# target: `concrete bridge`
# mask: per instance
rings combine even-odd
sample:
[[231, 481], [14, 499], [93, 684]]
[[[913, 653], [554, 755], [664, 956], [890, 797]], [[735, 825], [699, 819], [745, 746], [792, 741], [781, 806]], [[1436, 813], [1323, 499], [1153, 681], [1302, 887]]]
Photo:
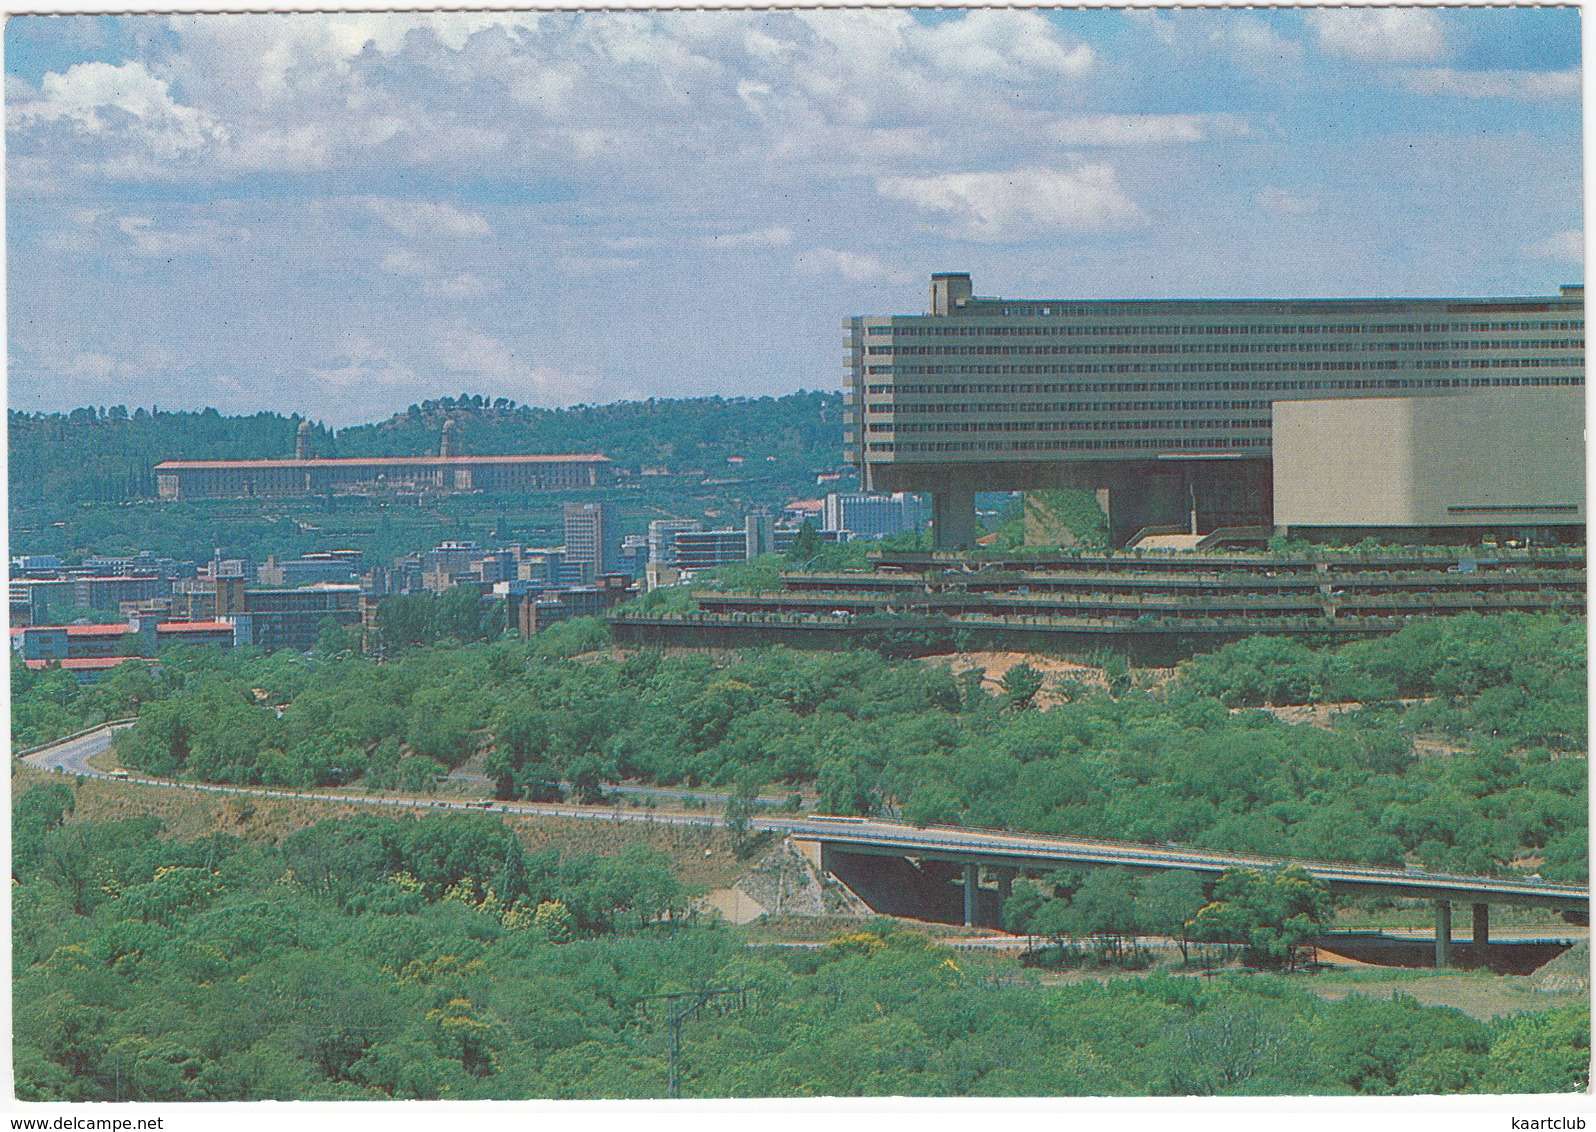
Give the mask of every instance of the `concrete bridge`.
[[818, 866], [849, 885], [867, 904], [881, 912], [995, 925], [1015, 875], [1071, 867], [1122, 867], [1139, 872], [1185, 869], [1194, 872], [1208, 885], [1229, 869], [1297, 866], [1324, 883], [1334, 896], [1384, 896], [1431, 900], [1436, 910], [1436, 966], [1451, 965], [1451, 912], [1454, 902], [1472, 905], [1472, 944], [1489, 944], [1489, 910], [1492, 905], [1545, 908], [1560, 911], [1573, 922], [1588, 923], [1589, 887], [1549, 883], [1535, 878], [1498, 878], [1435, 873], [1409, 868], [1393, 869], [1311, 860], [1297, 860], [1134, 843], [940, 827], [923, 827], [858, 818], [818, 816], [808, 819], [765, 819], [758, 824], [789, 833]]

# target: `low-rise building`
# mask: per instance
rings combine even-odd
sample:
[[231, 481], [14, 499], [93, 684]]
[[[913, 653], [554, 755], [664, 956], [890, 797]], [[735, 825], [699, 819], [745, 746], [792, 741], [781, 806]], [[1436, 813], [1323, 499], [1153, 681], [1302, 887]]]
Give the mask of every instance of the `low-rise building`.
[[323, 625], [329, 622], [342, 627], [358, 625], [361, 620], [360, 600], [362, 588], [356, 584], [331, 584], [324, 583], [292, 589], [247, 589], [242, 592], [242, 609], [219, 616], [234, 625], [237, 645], [254, 646], [271, 653], [285, 648], [303, 652], [316, 647]]
[[899, 492], [890, 494], [858, 493], [830, 493], [824, 500], [823, 529], [846, 534], [850, 538], [879, 538], [907, 532], [921, 532], [929, 527], [931, 518], [929, 503], [924, 497], [912, 493]]

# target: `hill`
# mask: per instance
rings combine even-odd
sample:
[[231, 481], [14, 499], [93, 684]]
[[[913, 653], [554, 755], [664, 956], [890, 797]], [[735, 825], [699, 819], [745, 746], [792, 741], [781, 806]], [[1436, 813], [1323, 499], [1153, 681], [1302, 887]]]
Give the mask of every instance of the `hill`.
[[[725, 467], [728, 457], [763, 458], [775, 475], [835, 464], [840, 454], [841, 396], [834, 393], [801, 391], [778, 398], [696, 398], [543, 409], [473, 394], [426, 401], [381, 422], [334, 430], [318, 425], [312, 435], [312, 450], [319, 456], [402, 456], [435, 453], [444, 420], [455, 420], [464, 452], [476, 454], [599, 452], [633, 473], [650, 466], [676, 471]], [[227, 417], [212, 409], [178, 412], [119, 406], [78, 408], [66, 413], [8, 413], [12, 509], [25, 510], [87, 502], [118, 502], [154, 496], [153, 465], [168, 459], [260, 459], [291, 454], [302, 415], [269, 413]]]

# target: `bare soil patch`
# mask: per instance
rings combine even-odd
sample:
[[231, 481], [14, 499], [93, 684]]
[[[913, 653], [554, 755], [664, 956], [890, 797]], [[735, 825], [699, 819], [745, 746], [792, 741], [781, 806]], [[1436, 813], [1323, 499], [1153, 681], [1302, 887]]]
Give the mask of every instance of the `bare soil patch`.
[[1002, 680], [1011, 669], [1023, 662], [1042, 675], [1044, 682], [1034, 701], [1036, 706], [1044, 710], [1065, 702], [1057, 688], [1066, 679], [1097, 690], [1107, 690], [1108, 682], [1101, 668], [1037, 653], [999, 652], [969, 652], [925, 658], [924, 663], [946, 665], [956, 677], [976, 668], [985, 670], [982, 685], [989, 694], [998, 695], [1003, 692]]

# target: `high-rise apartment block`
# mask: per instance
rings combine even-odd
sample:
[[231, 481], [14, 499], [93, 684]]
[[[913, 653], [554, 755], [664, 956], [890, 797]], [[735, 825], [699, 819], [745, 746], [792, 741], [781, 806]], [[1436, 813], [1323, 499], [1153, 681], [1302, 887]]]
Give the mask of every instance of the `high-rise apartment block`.
[[[844, 447], [870, 492], [931, 492], [938, 546], [969, 546], [975, 537], [974, 492], [1077, 487], [1107, 494], [1111, 533], [1120, 541], [1147, 527], [1168, 523], [1197, 530], [1273, 524], [1276, 403], [1379, 399], [1419, 400], [1488, 391], [1576, 389], [1584, 384], [1583, 287], [1565, 286], [1558, 295], [1512, 298], [1203, 300], [1019, 300], [975, 296], [967, 273], [932, 276], [930, 312], [909, 316], [854, 317], [845, 323], [848, 372]], [[1455, 518], [1514, 522], [1550, 514], [1452, 511]], [[1563, 398], [1582, 415], [1582, 398]]]
[[585, 582], [591, 583], [598, 575], [617, 571], [618, 545], [619, 536], [616, 526], [617, 521], [614, 504], [589, 502], [585, 503], [566, 503], [563, 507], [565, 539], [565, 564], [582, 568]]

